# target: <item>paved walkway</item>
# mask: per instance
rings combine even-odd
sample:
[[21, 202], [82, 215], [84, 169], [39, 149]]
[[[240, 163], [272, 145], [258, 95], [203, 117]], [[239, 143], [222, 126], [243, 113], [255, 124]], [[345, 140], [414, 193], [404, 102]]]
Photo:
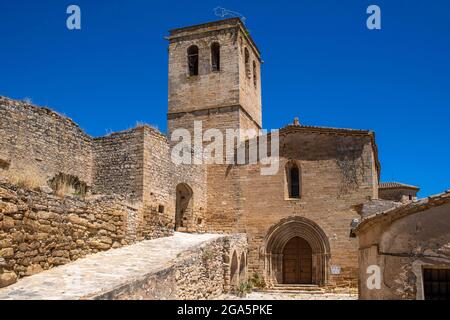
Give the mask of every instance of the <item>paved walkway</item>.
[[66, 265], [54, 268], [32, 276], [21, 279], [15, 284], [6, 288], [0, 289], [0, 300], [9, 300], [13, 299], [24, 300], [69, 300], [82, 299], [95, 294], [106, 292], [147, 274], [151, 274], [157, 271], [162, 270], [171, 265], [176, 258], [184, 251], [195, 248], [205, 242], [220, 238], [222, 235], [208, 234], [199, 235], [176, 233], [171, 237], [145, 241], [129, 246], [92, 255], [86, 258], [75, 261]]

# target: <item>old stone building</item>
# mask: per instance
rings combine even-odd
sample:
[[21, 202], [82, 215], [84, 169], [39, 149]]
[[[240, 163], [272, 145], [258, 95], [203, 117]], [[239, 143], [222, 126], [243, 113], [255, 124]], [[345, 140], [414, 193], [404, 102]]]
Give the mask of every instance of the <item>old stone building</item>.
[[[304, 126], [298, 120], [279, 130], [279, 153], [277, 173], [263, 176], [260, 171], [265, 165], [260, 162], [176, 164], [170, 155], [178, 140], [172, 140], [179, 130], [189, 133], [194, 147], [188, 150], [189, 154], [209, 144], [202, 140], [196, 145], [195, 136], [214, 128], [225, 135], [228, 131], [253, 129], [261, 135], [254, 137], [236, 136], [231, 151], [243, 145], [247, 147], [265, 137], [272, 144], [272, 134], [262, 133], [261, 62], [260, 52], [246, 28], [238, 17], [169, 31], [169, 46], [168, 131], [165, 135], [147, 125], [97, 138], [89, 137], [71, 120], [48, 109], [0, 97], [0, 176], [8, 179], [0, 187], [0, 240], [11, 268], [20, 276], [31, 274], [34, 264], [45, 269], [99, 250], [105, 250], [137, 241], [170, 235], [174, 231], [201, 233], [239, 233], [247, 235], [248, 249], [231, 250], [224, 259], [229, 267], [229, 286], [234, 287], [254, 274], [270, 285], [315, 285], [327, 287], [356, 287], [358, 279], [358, 241], [352, 236], [352, 227], [359, 219], [362, 204], [369, 202], [377, 209], [391, 200], [405, 202], [414, 201], [418, 188], [399, 184], [379, 184], [380, 170], [375, 135], [373, 131]], [[67, 218], [43, 214], [49, 211], [63, 214], [69, 212], [76, 229], [67, 231], [61, 259], [54, 259], [55, 244], [44, 244], [45, 250], [31, 245], [37, 235], [33, 228], [52, 234], [61, 226], [51, 221], [56, 218], [64, 226]], [[16, 189], [13, 185], [35, 189], [32, 195]], [[115, 206], [109, 215], [100, 211], [111, 202]], [[224, 147], [224, 158], [231, 150]], [[55, 229], [42, 227], [49, 224]]]
[[[450, 191], [424, 199], [373, 213], [367, 211], [363, 213], [363, 220], [354, 231], [359, 240], [359, 294], [361, 299], [371, 299], [450, 300]], [[378, 272], [379, 281], [375, 278], [372, 286], [373, 272]]]
[[404, 184], [395, 182], [391, 182], [387, 183], [380, 183], [379, 190], [379, 198], [381, 199], [394, 201], [399, 202], [407, 202], [417, 200], [417, 194], [420, 190], [418, 187]]

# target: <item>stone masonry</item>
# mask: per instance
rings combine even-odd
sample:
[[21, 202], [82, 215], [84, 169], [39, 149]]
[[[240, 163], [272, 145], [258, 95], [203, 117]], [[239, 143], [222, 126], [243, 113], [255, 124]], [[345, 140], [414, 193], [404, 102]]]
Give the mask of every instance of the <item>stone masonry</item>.
[[174, 236], [141, 242], [127, 247], [102, 252], [66, 265], [58, 267], [24, 279], [18, 283], [7, 288], [0, 289], [0, 300], [9, 299], [41, 300], [82, 299], [105, 300], [103, 299], [138, 300], [194, 299], [210, 299], [218, 297], [228, 290], [230, 273], [230, 256], [237, 250], [245, 250], [246, 239], [245, 235], [215, 235], [209, 234], [195, 235], [176, 233]]
[[[123, 246], [144, 238], [151, 239], [149, 234], [143, 235], [142, 230], [136, 230], [135, 226], [140, 218], [138, 209], [131, 204], [127, 204], [121, 196], [100, 196], [83, 199], [67, 196], [63, 198], [42, 192], [24, 189], [7, 183], [0, 183], [0, 257], [5, 260], [4, 272], [14, 272], [16, 276], [21, 277], [28, 276], [53, 267], [65, 264], [94, 253]], [[152, 235], [169, 235], [170, 233], [162, 227], [161, 234], [153, 230]], [[155, 223], [146, 227], [152, 230], [158, 225]]]

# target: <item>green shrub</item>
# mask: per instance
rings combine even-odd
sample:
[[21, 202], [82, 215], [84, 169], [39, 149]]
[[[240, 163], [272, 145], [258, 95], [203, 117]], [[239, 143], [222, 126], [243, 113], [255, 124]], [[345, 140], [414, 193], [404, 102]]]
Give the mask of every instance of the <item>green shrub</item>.
[[266, 284], [264, 278], [258, 273], [254, 273], [251, 279], [250, 278], [250, 282], [254, 288], [262, 289], [266, 287]]
[[207, 262], [213, 259], [214, 257], [214, 252], [212, 250], [206, 249], [203, 251], [202, 258], [204, 262]]
[[237, 292], [239, 296], [243, 296], [252, 292], [253, 290], [253, 285], [249, 282], [243, 282], [242, 284], [241, 282], [237, 289]]

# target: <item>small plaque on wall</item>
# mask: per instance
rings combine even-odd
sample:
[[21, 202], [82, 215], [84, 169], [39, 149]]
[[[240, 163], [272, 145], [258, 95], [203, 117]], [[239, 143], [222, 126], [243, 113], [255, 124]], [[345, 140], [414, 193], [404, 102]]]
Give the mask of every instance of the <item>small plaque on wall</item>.
[[339, 266], [331, 266], [331, 274], [334, 275], [340, 275], [341, 273], [341, 267]]

